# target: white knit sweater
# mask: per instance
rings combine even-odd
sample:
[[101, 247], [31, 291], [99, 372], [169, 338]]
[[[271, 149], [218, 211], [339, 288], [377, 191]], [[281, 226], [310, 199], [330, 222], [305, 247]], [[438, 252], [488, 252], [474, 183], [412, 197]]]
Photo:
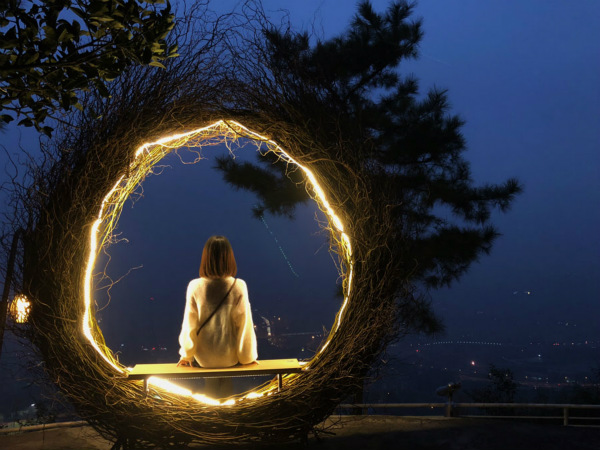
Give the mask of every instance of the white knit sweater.
[[224, 303], [200, 332], [197, 336], [197, 330], [224, 297], [234, 281], [233, 277], [211, 279], [202, 277], [191, 281], [188, 286], [186, 297], [186, 304], [181, 332], [179, 337], [180, 349], [179, 353], [184, 360], [191, 361], [195, 358], [201, 367], [230, 367], [238, 363], [247, 364], [253, 362], [257, 359], [257, 345], [246, 283], [239, 278]]

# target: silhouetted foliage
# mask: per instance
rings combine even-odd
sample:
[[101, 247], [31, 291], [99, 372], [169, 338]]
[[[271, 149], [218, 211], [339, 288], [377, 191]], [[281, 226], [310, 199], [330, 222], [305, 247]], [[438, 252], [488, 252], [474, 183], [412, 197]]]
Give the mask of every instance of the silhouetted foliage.
[[286, 165], [276, 164], [278, 157], [271, 153], [259, 155], [257, 160], [261, 163], [271, 164], [264, 167], [246, 162], [241, 164], [229, 157], [218, 157], [216, 168], [223, 172], [224, 179], [236, 188], [252, 191], [261, 199], [261, 203], [253, 207], [253, 213], [258, 219], [267, 211], [272, 213], [293, 218], [294, 209], [299, 202], [306, 202], [309, 198], [306, 190], [297, 188], [303, 185], [304, 177], [298, 170], [290, 170]]
[[[359, 3], [358, 12], [348, 29], [340, 36], [313, 44], [308, 34], [272, 28], [264, 32], [265, 47], [264, 62], [266, 72], [258, 75], [255, 84], [264, 86], [265, 97], [270, 97], [269, 90], [275, 89], [295, 108], [294, 114], [303, 111], [319, 140], [358, 154], [360, 165], [351, 169], [368, 172], [379, 181], [369, 195], [385, 195], [395, 218], [397, 238], [405, 243], [404, 253], [409, 255], [400, 271], [412, 274], [412, 278], [434, 288], [446, 285], [459, 278], [480, 255], [489, 252], [498, 232], [490, 223], [491, 210], [496, 207], [505, 212], [521, 189], [516, 179], [510, 179], [499, 185], [474, 186], [469, 165], [463, 157], [465, 142], [460, 130], [464, 122], [458, 116], [450, 114], [446, 91], [433, 89], [424, 96], [420, 95], [416, 78], [399, 76], [397, 68], [402, 61], [417, 57], [419, 43], [423, 34], [420, 20], [410, 20], [414, 6], [402, 1], [393, 2], [384, 14], [376, 13], [368, 1]], [[257, 164], [220, 161], [217, 167], [232, 186], [254, 192], [260, 201], [257, 211], [292, 217], [295, 205], [309, 199], [305, 189], [295, 176], [288, 178], [281, 167], [264, 158]], [[330, 118], [342, 116], [345, 120], [332, 122]], [[256, 105], [264, 101], [257, 97]]]
[[519, 384], [514, 381], [514, 375], [511, 369], [505, 368], [497, 368], [495, 365], [491, 364], [489, 369], [488, 378], [491, 382], [485, 387], [468, 392], [475, 402], [486, 403], [513, 403]]
[[[19, 125], [33, 126], [49, 136], [54, 129], [42, 124], [50, 117], [56, 117], [58, 111], [69, 111], [72, 107], [81, 108], [80, 99], [81, 91], [93, 88], [105, 96], [109, 95], [105, 84], [118, 76], [133, 64], [153, 65], [163, 67], [159, 60], [175, 55], [176, 47], [166, 43], [165, 38], [172, 28], [174, 17], [170, 10], [170, 4], [164, 0], [91, 0], [84, 2], [69, 0], [39, 0], [28, 2], [13, 0], [0, 0], [0, 95], [1, 109], [0, 120], [6, 123], [20, 117]], [[161, 9], [155, 5], [167, 3]]]

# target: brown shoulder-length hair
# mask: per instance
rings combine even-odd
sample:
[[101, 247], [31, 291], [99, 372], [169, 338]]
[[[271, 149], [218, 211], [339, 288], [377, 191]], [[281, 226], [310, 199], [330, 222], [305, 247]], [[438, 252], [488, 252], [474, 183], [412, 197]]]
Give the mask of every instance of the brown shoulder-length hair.
[[231, 244], [224, 236], [211, 236], [207, 241], [203, 249], [199, 273], [200, 277], [215, 278], [220, 278], [228, 276], [236, 277], [237, 271], [237, 266]]

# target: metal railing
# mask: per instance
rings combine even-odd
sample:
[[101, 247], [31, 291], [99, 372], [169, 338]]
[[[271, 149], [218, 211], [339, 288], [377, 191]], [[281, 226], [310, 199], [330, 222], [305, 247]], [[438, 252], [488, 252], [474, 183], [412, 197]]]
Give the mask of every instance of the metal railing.
[[32, 425], [22, 425], [17, 422], [10, 423], [12, 424], [4, 428], [0, 428], [0, 435], [11, 434], [16, 433], [47, 430], [59, 428], [64, 428], [81, 427], [89, 424], [85, 421], [70, 421], [68, 422], [56, 422], [44, 424]]
[[[481, 418], [500, 418], [523, 419], [563, 419], [563, 425], [568, 427], [570, 419], [600, 421], [600, 410], [600, 405], [574, 404], [550, 404], [528, 403], [462, 403], [446, 402], [444, 403], [377, 403], [343, 404], [339, 405], [338, 410], [346, 409], [350, 409], [359, 414], [363, 414], [367, 413], [369, 408], [373, 409], [422, 408], [444, 408], [446, 417]], [[468, 408], [489, 409], [557, 409], [562, 410], [562, 416], [504, 415], [505, 416], [493, 415], [480, 415], [461, 414], [460, 411]], [[599, 415], [594, 417], [571, 416], [571, 410], [597, 410]]]

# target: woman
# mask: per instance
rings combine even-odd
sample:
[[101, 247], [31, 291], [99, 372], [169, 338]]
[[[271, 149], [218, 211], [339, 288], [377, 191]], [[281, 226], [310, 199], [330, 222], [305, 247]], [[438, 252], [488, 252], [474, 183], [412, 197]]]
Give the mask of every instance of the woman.
[[[203, 249], [199, 273], [200, 277], [191, 281], [187, 289], [185, 311], [179, 341], [181, 358], [177, 366], [191, 366], [194, 358], [202, 368], [229, 367], [238, 364], [250, 364], [257, 360], [257, 345], [246, 284], [243, 280], [234, 278], [237, 272], [237, 266], [232, 248], [228, 240], [222, 236], [212, 236], [207, 241]], [[219, 381], [215, 384], [223, 386], [228, 379], [209, 379], [206, 385], [214, 384], [210, 380]]]

